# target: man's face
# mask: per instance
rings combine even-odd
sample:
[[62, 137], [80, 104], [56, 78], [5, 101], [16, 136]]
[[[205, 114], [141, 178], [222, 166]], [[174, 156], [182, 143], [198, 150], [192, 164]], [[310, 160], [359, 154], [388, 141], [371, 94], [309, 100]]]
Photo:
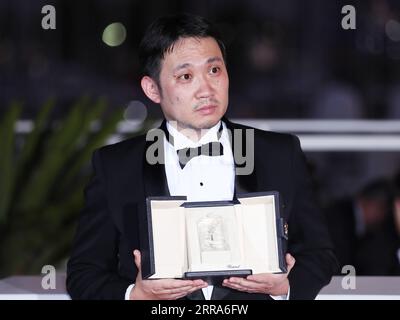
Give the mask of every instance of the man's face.
[[220, 120], [227, 110], [229, 80], [226, 68], [221, 51], [215, 39], [209, 37], [207, 38], [183, 38], [176, 42], [172, 52], [166, 54], [164, 59], [161, 63], [161, 67], [159, 83], [159, 102], [166, 118], [171, 121], [177, 121], [178, 129], [185, 128], [204, 129], [212, 127]]

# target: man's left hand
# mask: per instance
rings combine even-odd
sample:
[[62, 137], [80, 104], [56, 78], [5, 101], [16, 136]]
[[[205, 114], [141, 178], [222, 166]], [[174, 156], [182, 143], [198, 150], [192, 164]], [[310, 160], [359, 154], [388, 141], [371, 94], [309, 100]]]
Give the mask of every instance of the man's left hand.
[[288, 253], [286, 256], [287, 269], [288, 269], [287, 273], [281, 274], [275, 274], [265, 273], [250, 275], [245, 278], [233, 277], [224, 280], [222, 285], [233, 289], [245, 292], [252, 293], [260, 293], [278, 296], [281, 295], [287, 295], [288, 293], [289, 285], [288, 276], [295, 263], [295, 258]]

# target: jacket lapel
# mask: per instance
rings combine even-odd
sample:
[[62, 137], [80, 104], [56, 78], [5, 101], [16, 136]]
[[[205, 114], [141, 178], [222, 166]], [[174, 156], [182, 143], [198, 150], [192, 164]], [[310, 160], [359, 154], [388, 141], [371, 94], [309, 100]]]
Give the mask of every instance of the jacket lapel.
[[[158, 139], [163, 139], [160, 141], [146, 141], [146, 144], [144, 154], [144, 177], [143, 175], [145, 190], [145, 197], [154, 196], [170, 196], [165, 170], [165, 165], [163, 135], [158, 135]], [[149, 163], [146, 158], [147, 151], [153, 143], [158, 143], [159, 147], [157, 150], [158, 154], [156, 155], [160, 161], [154, 164]], [[166, 121], [164, 120], [158, 130], [162, 130], [165, 135], [166, 127]]]
[[[237, 174], [241, 171], [237, 169], [243, 166], [240, 159], [246, 151], [246, 127], [243, 127], [231, 122], [224, 117], [222, 120], [225, 122], [228, 129], [230, 131], [231, 145], [234, 158], [235, 168], [235, 187], [234, 198], [236, 198], [237, 194], [244, 193], [256, 192], [258, 187], [257, 181], [255, 161], [255, 153], [252, 155], [246, 155], [253, 158], [249, 161], [254, 161], [254, 168], [250, 175]], [[252, 148], [254, 151], [254, 146]]]

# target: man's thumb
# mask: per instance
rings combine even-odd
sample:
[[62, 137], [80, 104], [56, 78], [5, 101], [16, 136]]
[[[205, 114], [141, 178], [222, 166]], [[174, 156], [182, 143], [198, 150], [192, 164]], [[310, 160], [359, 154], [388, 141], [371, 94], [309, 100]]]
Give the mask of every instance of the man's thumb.
[[293, 267], [295, 263], [295, 259], [291, 254], [287, 253], [286, 256], [287, 268], [288, 266], [288, 272], [290, 272], [290, 271]]
[[139, 272], [140, 272], [141, 266], [141, 254], [139, 250], [135, 250], [133, 251], [135, 264]]

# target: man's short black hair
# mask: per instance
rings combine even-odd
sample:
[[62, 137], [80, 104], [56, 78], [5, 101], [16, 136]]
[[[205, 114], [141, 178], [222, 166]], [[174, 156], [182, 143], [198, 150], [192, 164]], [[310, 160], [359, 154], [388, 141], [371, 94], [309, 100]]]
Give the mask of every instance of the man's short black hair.
[[188, 37], [201, 38], [211, 37], [216, 40], [221, 51], [224, 60], [226, 63], [226, 54], [225, 47], [218, 31], [211, 23], [204, 18], [200, 16], [188, 14], [178, 14], [161, 17], [156, 20], [148, 27], [140, 44], [139, 49], [139, 53], [140, 61], [144, 75], [148, 75], [158, 83], [160, 74], [161, 62], [165, 55], [173, 50], [175, 43], [182, 38], [190, 38]]

